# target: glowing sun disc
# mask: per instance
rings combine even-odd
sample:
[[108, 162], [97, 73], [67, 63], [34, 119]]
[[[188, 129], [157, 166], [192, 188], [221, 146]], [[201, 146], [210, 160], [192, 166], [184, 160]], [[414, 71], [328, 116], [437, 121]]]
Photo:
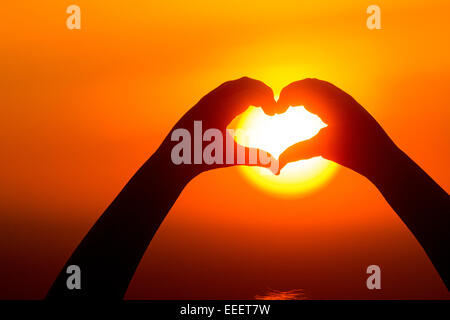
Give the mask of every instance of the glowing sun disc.
[[[289, 107], [285, 113], [269, 117], [260, 108], [251, 107], [238, 117], [235, 125], [236, 133], [235, 139], [239, 143], [246, 146], [255, 147], [270, 152], [276, 159], [288, 147], [298, 142], [310, 139], [326, 126], [318, 116], [309, 112], [303, 107]], [[337, 168], [336, 164], [321, 157], [317, 157], [290, 163], [283, 169], [280, 175], [276, 176], [266, 168], [240, 166], [240, 170], [246, 178], [261, 189], [283, 195], [296, 195], [313, 191], [329, 180], [334, 174]]]

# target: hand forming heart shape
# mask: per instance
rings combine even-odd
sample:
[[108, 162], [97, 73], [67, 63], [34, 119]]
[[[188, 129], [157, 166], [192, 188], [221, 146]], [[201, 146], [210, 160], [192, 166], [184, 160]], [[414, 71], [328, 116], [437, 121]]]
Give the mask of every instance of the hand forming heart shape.
[[[258, 158], [256, 162], [222, 161], [223, 155], [228, 154], [230, 146], [223, 138], [218, 138], [217, 132], [222, 133], [222, 137], [226, 136], [227, 125], [239, 114], [251, 106], [261, 106], [266, 114], [271, 115], [284, 113], [289, 106], [305, 106], [306, 110], [319, 116], [328, 126], [324, 127], [311, 139], [299, 142], [289, 147], [280, 155], [278, 172], [289, 162], [321, 156], [352, 169], [362, 174], [368, 173], [374, 164], [384, 160], [387, 154], [394, 150], [395, 146], [381, 127], [369, 113], [349, 95], [335, 86], [327, 82], [315, 79], [306, 79], [295, 82], [283, 88], [278, 101], [274, 101], [272, 89], [260, 81], [244, 77], [240, 79], [224, 83], [201, 99], [175, 126], [173, 133], [180, 128], [188, 128], [187, 132], [194, 132], [194, 142], [191, 138], [187, 143], [194, 151], [194, 161], [191, 163], [191, 154], [184, 151], [182, 157], [187, 158], [187, 163], [199, 164], [195, 170], [195, 174], [214, 168], [240, 164], [264, 166], [269, 167], [273, 159], [270, 155], [270, 161]], [[203, 166], [197, 159], [202, 156], [201, 141], [196, 145], [195, 131], [199, 131], [191, 124], [202, 120], [202, 128], [205, 133], [202, 141], [210, 141], [214, 140], [208, 150], [214, 159], [208, 162], [209, 166]], [[231, 145], [234, 161], [240, 147], [246, 155], [251, 155], [256, 149], [241, 146], [235, 143]], [[172, 134], [172, 141], [179, 141], [181, 133]], [[217, 147], [216, 143], [224, 147]], [[263, 151], [257, 150], [259, 154]]]

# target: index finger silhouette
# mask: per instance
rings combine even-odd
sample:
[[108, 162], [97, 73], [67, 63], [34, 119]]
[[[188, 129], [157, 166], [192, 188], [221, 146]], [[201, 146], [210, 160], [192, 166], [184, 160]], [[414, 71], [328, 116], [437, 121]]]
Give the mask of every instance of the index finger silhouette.
[[272, 89], [261, 81], [246, 77], [226, 82], [207, 95], [220, 103], [223, 109], [221, 111], [223, 114], [224, 120], [230, 121], [239, 114], [246, 110], [250, 106], [261, 107], [265, 113], [275, 114], [276, 103]]
[[244, 111], [248, 106], [252, 105], [257, 107], [261, 107], [265, 113], [271, 114], [275, 113], [276, 106], [276, 102], [274, 98], [274, 94], [272, 89], [264, 83], [264, 82], [247, 77], [244, 77], [230, 82], [231, 89], [238, 98], [240, 98], [240, 104], [241, 104], [238, 108], [240, 112]]
[[309, 111], [319, 116], [327, 123], [333, 122], [336, 117], [337, 111], [337, 103], [340, 97], [340, 90], [330, 83], [321, 80], [308, 78], [306, 79], [294, 82], [282, 89], [277, 105], [277, 112], [283, 112], [290, 106], [303, 106]]

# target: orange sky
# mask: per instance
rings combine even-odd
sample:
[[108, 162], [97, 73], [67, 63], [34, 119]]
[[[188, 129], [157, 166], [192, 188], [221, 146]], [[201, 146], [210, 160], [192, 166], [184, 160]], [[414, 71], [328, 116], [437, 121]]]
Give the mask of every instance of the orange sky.
[[[266, 82], [277, 93], [290, 82], [307, 77], [314, 77], [330, 81], [354, 96], [382, 125], [394, 140], [448, 192], [450, 184], [449, 158], [450, 54], [448, 13], [450, 9], [449, 1], [376, 1], [381, 8], [382, 30], [369, 31], [366, 26], [366, 8], [372, 2], [354, 1], [190, 1], [188, 6], [178, 1], [40, 1], [23, 4], [5, 2], [0, 7], [0, 103], [2, 110], [0, 121], [1, 172], [0, 189], [0, 298], [42, 298], [66, 260], [88, 230], [136, 170], [154, 151], [176, 121], [205, 94], [224, 81], [246, 75]], [[127, 298], [252, 298], [270, 289], [283, 290], [304, 289], [307, 296], [313, 298], [448, 298], [449, 294], [420, 246], [374, 187], [360, 175], [343, 168], [324, 186], [312, 194], [286, 199], [265, 193], [247, 181], [237, 167], [204, 173], [188, 185], [164, 222], [141, 263], [127, 293]], [[382, 272], [382, 292], [367, 291], [365, 268], [371, 264], [379, 264]], [[82, 8], [82, 30], [66, 29], [66, 7], [73, 2]], [[198, 202], [199, 196], [208, 196], [204, 202]]]

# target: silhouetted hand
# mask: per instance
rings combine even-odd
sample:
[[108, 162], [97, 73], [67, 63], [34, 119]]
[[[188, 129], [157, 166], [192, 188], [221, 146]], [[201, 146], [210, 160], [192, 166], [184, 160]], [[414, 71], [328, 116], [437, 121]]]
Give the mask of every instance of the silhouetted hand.
[[290, 162], [320, 156], [345, 166], [365, 176], [374, 184], [423, 247], [448, 289], [450, 285], [450, 232], [450, 196], [412, 160], [396, 146], [377, 122], [366, 110], [349, 95], [328, 82], [315, 79], [305, 79], [291, 84], [283, 89], [278, 100], [278, 112], [283, 112], [287, 107], [302, 105], [311, 112], [319, 115], [328, 126], [322, 129], [317, 135], [310, 139], [291, 146], [280, 155], [280, 169]]
[[[190, 139], [192, 151], [194, 147], [194, 121], [201, 121], [202, 131], [215, 128], [224, 138], [227, 125], [250, 105], [260, 106], [268, 113], [274, 113], [275, 103], [272, 90], [261, 82], [246, 77], [237, 80], [226, 82], [205, 96], [181, 118], [158, 149], [135, 174], [97, 221], [73, 253], [48, 292], [47, 298], [93, 299], [122, 298], [148, 245], [172, 206], [186, 185], [197, 175], [204, 171], [215, 168], [239, 164], [236, 158], [232, 163], [193, 164], [194, 151], [190, 152], [190, 164], [173, 162], [171, 155], [174, 147], [178, 142], [171, 138], [176, 129], [187, 130], [192, 139]], [[77, 265], [81, 271], [81, 290], [69, 290], [66, 285], [67, 277], [66, 268], [71, 265]], [[232, 138], [231, 148], [235, 151], [234, 155], [238, 157], [237, 149], [242, 148], [246, 151], [244, 164], [270, 166], [271, 157], [268, 163], [261, 163], [259, 157], [255, 163], [250, 163], [249, 153], [253, 150], [237, 145]], [[227, 146], [223, 140], [222, 150], [224, 157]]]
[[309, 140], [297, 143], [284, 151], [280, 156], [280, 169], [290, 162], [320, 156], [338, 163], [366, 176], [374, 167], [380, 167], [380, 162], [389, 161], [389, 156], [395, 149], [395, 145], [378, 123], [362, 106], [349, 95], [330, 83], [316, 79], [305, 79], [290, 84], [282, 90], [278, 102], [278, 112], [282, 112], [290, 106], [297, 106], [302, 105], [309, 111], [319, 116], [328, 126], [321, 129], [319, 133]]
[[[272, 89], [260, 81], [245, 77], [236, 80], [225, 82], [202, 98], [199, 102], [186, 113], [174, 127], [171, 132], [165, 140], [159, 150], [163, 155], [167, 161], [171, 161], [169, 155], [179, 140], [172, 141], [172, 133], [178, 129], [185, 129], [189, 131], [192, 138], [191, 147], [190, 164], [181, 164], [184, 170], [196, 174], [216, 168], [232, 166], [238, 164], [243, 164], [251, 166], [258, 166], [269, 167], [275, 163], [278, 170], [278, 161], [265, 151], [253, 148], [249, 148], [236, 143], [233, 136], [226, 137], [230, 134], [225, 130], [231, 121], [250, 106], [262, 107], [265, 112], [269, 114], [274, 114], [276, 106]], [[223, 147], [220, 158], [222, 162], [217, 162], [210, 164], [200, 163], [195, 163], [194, 154], [195, 151], [194, 140], [200, 138], [195, 136], [194, 122], [201, 122], [200, 126], [203, 133], [211, 129], [221, 132], [224, 141], [220, 141]], [[245, 154], [245, 159], [238, 159], [239, 154]], [[233, 155], [232, 160], [226, 158], [229, 154]], [[250, 157], [250, 154], [256, 155], [256, 159]], [[210, 142], [206, 141], [203, 146], [207, 145]], [[210, 137], [210, 141], [217, 139]], [[227, 141], [232, 143], [227, 144]]]

